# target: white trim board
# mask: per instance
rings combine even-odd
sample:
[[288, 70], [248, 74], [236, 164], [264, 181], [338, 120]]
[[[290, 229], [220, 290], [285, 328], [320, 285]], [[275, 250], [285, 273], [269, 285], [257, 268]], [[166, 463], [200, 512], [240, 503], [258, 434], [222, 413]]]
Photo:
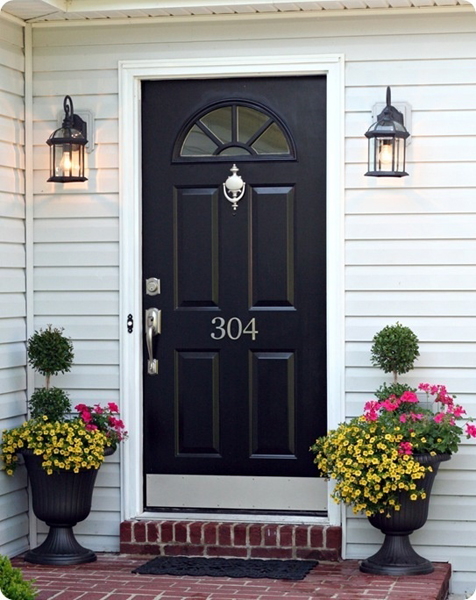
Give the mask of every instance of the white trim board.
[[[123, 449], [121, 497], [123, 519], [135, 518], [143, 512], [142, 415], [142, 309], [140, 288], [130, 284], [141, 279], [141, 208], [140, 101], [142, 80], [302, 75], [324, 74], [327, 78], [327, 182], [327, 290], [328, 308], [327, 323], [328, 357], [328, 426], [333, 427], [344, 418], [344, 266], [343, 249], [344, 208], [344, 56], [337, 55], [267, 56], [204, 59], [150, 60], [120, 61], [119, 70], [120, 222], [120, 269], [121, 273], [120, 304], [121, 371], [121, 410], [129, 428], [130, 439]], [[341, 509], [330, 503], [328, 516], [331, 524], [341, 524]], [[127, 317], [133, 314], [135, 326], [132, 334], [127, 332]]]
[[[85, 27], [111, 27], [123, 25], [131, 26], [131, 22], [136, 25], [159, 23], [194, 23], [208, 21], [222, 21], [229, 22], [231, 19], [235, 21], [250, 20], [289, 19], [291, 15], [293, 19], [304, 19], [315, 18], [319, 19], [354, 18], [360, 18], [367, 19], [377, 17], [394, 19], [401, 16], [416, 16], [422, 13], [422, 7], [409, 6], [407, 7], [389, 7], [357, 9], [307, 10], [275, 12], [266, 12], [200, 14], [174, 16], [170, 15], [147, 17], [129, 17], [59, 20], [51, 21], [36, 21], [32, 18], [29, 22], [34, 29], [38, 28]], [[475, 8], [472, 4], [467, 5], [425, 6], [423, 15], [428, 16], [474, 13]], [[7, 18], [21, 25], [26, 24], [21, 19], [1, 12]]]

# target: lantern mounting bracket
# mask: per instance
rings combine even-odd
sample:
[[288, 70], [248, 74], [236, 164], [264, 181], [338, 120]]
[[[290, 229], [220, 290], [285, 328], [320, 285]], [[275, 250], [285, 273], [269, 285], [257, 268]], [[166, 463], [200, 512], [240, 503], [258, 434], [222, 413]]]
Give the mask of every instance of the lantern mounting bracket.
[[[73, 127], [81, 132], [88, 140], [85, 146], [85, 151], [88, 153], [92, 153], [95, 148], [95, 120], [92, 112], [88, 110], [81, 110], [77, 111], [75, 110], [73, 121]], [[64, 110], [58, 113], [57, 119], [58, 127], [62, 125], [64, 118]], [[85, 135], [87, 130], [87, 136]]]

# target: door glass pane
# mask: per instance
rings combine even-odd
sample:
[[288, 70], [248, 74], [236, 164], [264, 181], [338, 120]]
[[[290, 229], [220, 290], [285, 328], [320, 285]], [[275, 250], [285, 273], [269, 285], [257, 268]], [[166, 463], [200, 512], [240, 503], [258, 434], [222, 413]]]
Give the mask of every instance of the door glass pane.
[[217, 109], [207, 114], [200, 119], [203, 124], [223, 143], [229, 143], [232, 139], [232, 111], [231, 106]]
[[212, 156], [218, 146], [196, 125], [194, 125], [189, 132], [184, 142], [181, 152], [181, 156]]
[[250, 155], [250, 152], [245, 149], [246, 148], [238, 147], [227, 147], [227, 148], [220, 152], [219, 153], [220, 156], [235, 156], [246, 155]]
[[281, 130], [276, 123], [272, 123], [265, 131], [254, 143], [252, 146], [255, 151], [259, 154], [289, 154], [290, 150], [287, 142]]
[[238, 142], [246, 143], [269, 119], [269, 117], [263, 113], [249, 107], [239, 106], [238, 109]]

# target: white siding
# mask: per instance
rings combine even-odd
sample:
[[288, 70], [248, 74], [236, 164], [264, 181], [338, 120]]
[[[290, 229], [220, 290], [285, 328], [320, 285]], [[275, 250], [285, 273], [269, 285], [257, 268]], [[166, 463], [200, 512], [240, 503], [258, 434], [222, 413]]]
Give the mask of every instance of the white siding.
[[[117, 68], [118, 60], [252, 55], [346, 54], [345, 124], [346, 136], [346, 392], [348, 416], [359, 413], [364, 402], [382, 382], [382, 375], [370, 366], [370, 341], [377, 330], [398, 319], [414, 329], [420, 339], [422, 357], [410, 380], [446, 383], [476, 415], [476, 240], [476, 41], [476, 16], [472, 14], [418, 14], [409, 16], [388, 15], [321, 19], [318, 15], [220, 19], [135, 25], [40, 27], [34, 29], [35, 238], [35, 327], [51, 322], [64, 326], [76, 344], [79, 366], [61, 380], [76, 400], [119, 400], [118, 351], [119, 330], [118, 315], [118, 89]], [[471, 509], [476, 499], [476, 471], [474, 467], [474, 445], [464, 443], [461, 454], [443, 466], [436, 487], [429, 525], [415, 536], [419, 550], [432, 559], [453, 562], [455, 589], [475, 589], [476, 517]], [[409, 102], [412, 107], [412, 143], [408, 150], [408, 178], [395, 180], [366, 178], [366, 131], [370, 124], [372, 104], [384, 100], [386, 85], [392, 85], [392, 100]], [[47, 184], [47, 149], [44, 142], [54, 128], [64, 95], [72, 94], [76, 109], [92, 110], [96, 124], [96, 150], [88, 156], [88, 182], [63, 187]], [[116, 548], [119, 519], [119, 470], [116, 456], [100, 474], [92, 516], [77, 528], [84, 543], [95, 548]], [[366, 557], [378, 546], [379, 536], [365, 520], [348, 516], [347, 557]]]
[[[26, 410], [26, 364], [25, 341], [26, 334], [25, 277], [25, 210], [24, 187], [24, 73], [23, 28], [0, 17], [0, 430], [22, 423]], [[0, 554], [14, 555], [25, 549], [28, 543], [28, 501], [25, 473], [19, 473], [13, 478], [6, 476], [4, 472], [0, 472]]]

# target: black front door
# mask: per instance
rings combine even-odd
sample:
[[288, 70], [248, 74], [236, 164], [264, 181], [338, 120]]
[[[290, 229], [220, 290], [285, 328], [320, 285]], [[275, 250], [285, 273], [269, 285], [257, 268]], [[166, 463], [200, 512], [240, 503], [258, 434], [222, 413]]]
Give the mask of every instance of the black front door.
[[[144, 82], [142, 88], [143, 272], [144, 310], [154, 307], [161, 311], [161, 333], [153, 337], [152, 350], [157, 363], [157, 374], [148, 374], [148, 347], [144, 342], [144, 465], [146, 478], [160, 474], [239, 476], [317, 477], [308, 446], [326, 431], [326, 82], [324, 76]], [[225, 198], [223, 185], [235, 163], [247, 187], [236, 208]], [[160, 280], [160, 294], [148, 295], [145, 281], [151, 277]], [[146, 506], [153, 505], [146, 490]]]

